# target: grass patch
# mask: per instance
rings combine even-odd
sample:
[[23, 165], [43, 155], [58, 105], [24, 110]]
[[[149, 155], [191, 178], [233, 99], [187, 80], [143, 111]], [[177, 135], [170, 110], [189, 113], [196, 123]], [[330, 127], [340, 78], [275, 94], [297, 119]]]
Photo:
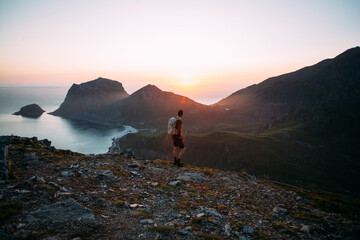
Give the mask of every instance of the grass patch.
[[116, 206], [117, 207], [123, 207], [125, 205], [125, 201], [121, 199], [117, 199], [115, 200], [114, 200], [112, 204]]
[[199, 233], [199, 237], [200, 235], [201, 239], [208, 240], [219, 240], [223, 239], [222, 237], [216, 234], [212, 234], [204, 233], [200, 232], [202, 233]]
[[241, 221], [237, 220], [233, 220], [232, 223], [233, 227], [232, 228], [233, 231], [236, 231], [241, 232], [243, 228], [246, 224]]
[[166, 192], [172, 192], [176, 191], [177, 187], [176, 189], [176, 186], [172, 186], [168, 184], [164, 184], [162, 187], [162, 190]]
[[9, 218], [13, 216], [17, 215], [21, 212], [22, 208], [22, 204], [17, 202], [10, 202], [6, 203], [0, 204], [0, 222], [3, 222]]
[[276, 221], [276, 222], [272, 224], [272, 227], [275, 229], [279, 229], [287, 227], [286, 226], [286, 222], [282, 221], [278, 220], [280, 221]]
[[134, 216], [139, 217], [141, 217], [145, 219], [149, 219], [153, 218], [153, 213], [150, 212], [150, 213], [145, 210], [141, 210], [143, 211], [137, 212], [135, 213]]
[[160, 225], [158, 226], [148, 226], [149, 231], [150, 230], [153, 230], [160, 233], [164, 235], [169, 235], [173, 234], [177, 232], [177, 229], [173, 227], [165, 225]]
[[294, 218], [302, 220], [317, 221], [319, 222], [323, 220], [321, 218], [310, 214], [305, 212], [297, 211], [290, 211], [290, 215]]
[[270, 238], [266, 232], [261, 230], [257, 231], [255, 231], [255, 235], [254, 240], [269, 240]]
[[331, 193], [329, 192], [320, 192], [322, 193], [311, 192], [299, 191], [299, 193], [306, 197], [313, 199], [315, 202], [316, 207], [319, 208], [324, 211], [340, 213], [347, 216], [352, 216], [359, 215], [360, 213], [360, 200], [354, 197]]
[[56, 190], [57, 188], [57, 187], [44, 183], [43, 184], [42, 182], [41, 187], [48, 190]]

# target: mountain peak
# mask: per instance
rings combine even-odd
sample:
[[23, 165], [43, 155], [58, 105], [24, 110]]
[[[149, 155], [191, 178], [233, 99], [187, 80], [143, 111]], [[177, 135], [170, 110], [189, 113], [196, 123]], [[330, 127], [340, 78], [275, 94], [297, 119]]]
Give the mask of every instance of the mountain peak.
[[147, 85], [146, 86], [142, 88], [142, 90], [151, 91], [163, 91], [156, 86], [151, 84], [149, 84]]
[[54, 115], [65, 116], [73, 116], [81, 114], [86, 112], [112, 103], [122, 99], [128, 96], [128, 94], [123, 87], [121, 83], [117, 81], [99, 77], [100, 78], [83, 83], [79, 84], [73, 84], [69, 90], [66, 96], [65, 101], [61, 104], [60, 108], [53, 112]]
[[360, 47], [358, 46], [351, 48], [347, 50], [335, 57], [335, 59], [344, 58], [352, 58], [356, 56], [360, 56]]
[[151, 84], [149, 84], [145, 86], [133, 93], [132, 95], [137, 95], [139, 94], [143, 95], [152, 94], [156, 93], [157, 94], [163, 93], [163, 91], [156, 86]]

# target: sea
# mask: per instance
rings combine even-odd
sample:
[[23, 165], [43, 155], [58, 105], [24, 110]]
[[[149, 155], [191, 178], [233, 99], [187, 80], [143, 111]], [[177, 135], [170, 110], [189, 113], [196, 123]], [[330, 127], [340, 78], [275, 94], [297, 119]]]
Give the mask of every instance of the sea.
[[[10, 85], [6, 86], [0, 86], [0, 135], [15, 135], [23, 137], [32, 137], [36, 136], [39, 139], [49, 139], [57, 149], [68, 149], [77, 152], [87, 154], [95, 154], [106, 153], [112, 144], [112, 138], [118, 138], [130, 133], [137, 132], [137, 129], [130, 126], [108, 125], [85, 121], [64, 118], [47, 114], [58, 108], [64, 100], [70, 86], [15, 86]], [[38, 118], [30, 118], [13, 115], [13, 113], [19, 111], [21, 107], [33, 103], [37, 104], [46, 111]]]

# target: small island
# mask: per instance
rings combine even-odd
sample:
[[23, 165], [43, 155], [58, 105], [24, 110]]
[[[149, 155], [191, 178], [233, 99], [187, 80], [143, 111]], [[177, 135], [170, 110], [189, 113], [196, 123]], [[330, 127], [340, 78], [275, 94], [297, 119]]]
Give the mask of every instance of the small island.
[[27, 105], [21, 108], [20, 111], [13, 113], [13, 115], [20, 115], [26, 117], [35, 118], [39, 117], [45, 112], [39, 105], [35, 104], [29, 104], [31, 105]]

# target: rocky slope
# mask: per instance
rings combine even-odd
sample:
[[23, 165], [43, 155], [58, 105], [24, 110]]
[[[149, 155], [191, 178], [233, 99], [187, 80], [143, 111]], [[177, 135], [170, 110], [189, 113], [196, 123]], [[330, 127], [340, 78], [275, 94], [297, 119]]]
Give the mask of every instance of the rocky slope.
[[207, 168], [200, 168], [188, 165], [182, 168], [174, 167], [171, 162], [159, 160], [138, 160], [132, 155], [125, 156], [108, 154], [96, 155], [84, 155], [66, 150], [56, 150], [47, 140], [39, 141], [35, 138], [1, 137], [1, 148], [8, 147], [4, 158], [11, 180], [0, 180], [0, 239], [184, 239], [357, 239], [359, 226], [358, 208], [348, 209], [351, 205], [343, 199], [332, 206], [329, 200], [305, 191], [281, 187], [243, 173], [237, 173]]
[[92, 115], [92, 112], [104, 106], [112, 103], [124, 98], [128, 96], [121, 83], [116, 81], [103, 78], [99, 78], [92, 81], [86, 82], [79, 85], [75, 84], [72, 85], [67, 94], [64, 101], [58, 109], [51, 113], [51, 114], [59, 116], [68, 117], [83, 118], [85, 119]]
[[35, 104], [31, 104], [23, 107], [17, 112], [13, 113], [13, 115], [19, 115], [32, 118], [36, 118], [39, 117], [45, 112], [39, 105]]

